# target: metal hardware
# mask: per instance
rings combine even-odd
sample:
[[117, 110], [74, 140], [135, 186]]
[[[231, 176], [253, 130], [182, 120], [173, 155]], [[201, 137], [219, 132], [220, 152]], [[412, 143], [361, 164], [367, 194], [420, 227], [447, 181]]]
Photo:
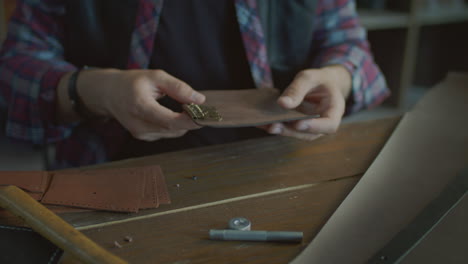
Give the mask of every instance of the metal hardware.
[[193, 119], [204, 120], [210, 120], [221, 121], [222, 119], [221, 115], [220, 115], [215, 107], [211, 106], [199, 105], [191, 103], [189, 104], [184, 105], [184, 108]]
[[228, 224], [229, 229], [242, 231], [251, 230], [251, 222], [247, 219], [243, 217], [237, 217], [230, 219], [230, 220]]

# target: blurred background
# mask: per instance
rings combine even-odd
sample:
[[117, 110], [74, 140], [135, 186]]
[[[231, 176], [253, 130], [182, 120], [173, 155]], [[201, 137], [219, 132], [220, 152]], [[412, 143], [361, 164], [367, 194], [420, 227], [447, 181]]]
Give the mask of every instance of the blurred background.
[[399, 108], [404, 108], [413, 101], [413, 97], [423, 92], [444, 78], [449, 71], [468, 71], [468, 1], [464, 0], [356, 0], [362, 24], [368, 29], [368, 36], [375, 59], [384, 73], [393, 94], [387, 105]]
[[[451, 71], [463, 71], [468, 72], [468, 0], [356, 0], [361, 22], [368, 31], [368, 36], [375, 59], [386, 77], [393, 96], [383, 105], [371, 110], [362, 112], [345, 119], [344, 122], [349, 122], [379, 118], [391, 115], [401, 114], [409, 110], [428, 89], [440, 81]], [[0, 170], [21, 170], [44, 169], [44, 153], [43, 149], [16, 142], [12, 142], [4, 137], [2, 120], [0, 120]], [[0, 43], [6, 35], [6, 24], [15, 6], [15, 0], [0, 0]]]

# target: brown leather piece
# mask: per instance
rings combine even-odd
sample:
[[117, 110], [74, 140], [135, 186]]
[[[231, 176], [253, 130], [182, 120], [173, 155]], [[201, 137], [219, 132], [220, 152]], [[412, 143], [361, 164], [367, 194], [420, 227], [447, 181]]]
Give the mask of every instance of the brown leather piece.
[[30, 192], [26, 191], [27, 195], [28, 194], [34, 199], [38, 201], [41, 201], [43, 197], [44, 193], [38, 193]]
[[145, 190], [144, 197], [140, 206], [140, 209], [157, 208], [161, 204], [171, 204], [170, 198], [163, 174], [162, 169], [158, 166], [148, 166], [146, 167], [141, 167], [140, 169], [146, 176], [146, 185]]
[[80, 170], [61, 172], [53, 172], [52, 179], [49, 189], [42, 199], [42, 203], [56, 205], [65, 205], [75, 207], [124, 212], [138, 212], [143, 195], [145, 186], [145, 176], [138, 173], [134, 168], [129, 169], [84, 170]]
[[52, 205], [46, 205], [47, 208], [57, 214], [67, 213], [84, 212], [94, 211], [93, 209], [89, 209], [73, 207], [64, 206]]
[[0, 185], [14, 185], [21, 188], [35, 199], [47, 205], [52, 211], [61, 213], [88, 210], [102, 210], [122, 212], [136, 212], [140, 209], [158, 208], [160, 204], [170, 204], [170, 198], [161, 168], [156, 165], [139, 167], [112, 169], [81, 169], [51, 172], [45, 171], [26, 171], [0, 172]]
[[[51, 205], [45, 205], [48, 209], [57, 214], [70, 213], [83, 212], [85, 212], [96, 211], [92, 209], [88, 209], [73, 207], [61, 206]], [[0, 208], [0, 218], [6, 218], [15, 217], [14, 214], [11, 213], [4, 209]]]
[[[53, 173], [51, 183], [49, 189], [42, 199], [42, 203], [52, 205], [60, 205], [91, 209], [124, 212], [137, 212], [141, 209], [156, 208], [160, 205], [159, 196], [159, 189], [164, 195], [164, 190], [167, 195], [167, 185], [158, 186], [158, 182], [164, 183], [164, 177], [159, 166], [150, 166], [127, 168], [84, 170], [58, 171]], [[162, 201], [166, 203], [167, 198]]]
[[36, 193], [43, 193], [46, 189], [48, 184], [49, 174], [45, 171], [0, 171], [0, 185], [14, 185], [26, 191]]
[[157, 192], [160, 204], [170, 204], [171, 202], [170, 197], [165, 180], [163, 173], [160, 167], [159, 166], [154, 169], [159, 172], [154, 174], [156, 175], [156, 182]]
[[27, 193], [34, 199], [40, 201], [44, 194], [49, 183], [49, 174], [45, 171], [0, 171], [0, 185], [14, 185], [22, 189]]
[[260, 89], [224, 90], [212, 90], [200, 91], [206, 96], [206, 100], [203, 105], [215, 107], [223, 119], [219, 121], [213, 120], [208, 120], [194, 119], [194, 122], [202, 126], [219, 127], [240, 127], [257, 126], [269, 124], [317, 117], [319, 115], [313, 114], [305, 114], [297, 110], [292, 110], [284, 109], [277, 104], [277, 100], [279, 96], [279, 90], [268, 88], [262, 88]]
[[142, 173], [145, 177], [145, 188], [143, 198], [141, 202], [140, 209], [156, 208], [159, 207], [159, 198], [157, 192], [157, 177], [160, 170], [158, 172], [159, 167], [158, 166], [156, 167], [145, 167], [141, 169]]

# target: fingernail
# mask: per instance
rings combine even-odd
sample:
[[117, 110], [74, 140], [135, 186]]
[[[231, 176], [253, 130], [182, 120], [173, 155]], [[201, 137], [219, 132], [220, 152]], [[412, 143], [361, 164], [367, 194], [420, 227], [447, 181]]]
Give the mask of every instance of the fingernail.
[[275, 134], [281, 134], [282, 132], [282, 127], [277, 125], [274, 125], [270, 131], [270, 133]]
[[292, 104], [293, 104], [293, 99], [291, 97], [287, 96], [284, 96], [279, 99], [283, 102], [282, 103], [288, 106]]
[[193, 92], [191, 97], [192, 97], [191, 99], [196, 103], [203, 103], [205, 99], [205, 96], [202, 94], [195, 92]]
[[300, 123], [297, 127], [298, 130], [303, 131], [309, 129], [309, 125], [305, 123]]

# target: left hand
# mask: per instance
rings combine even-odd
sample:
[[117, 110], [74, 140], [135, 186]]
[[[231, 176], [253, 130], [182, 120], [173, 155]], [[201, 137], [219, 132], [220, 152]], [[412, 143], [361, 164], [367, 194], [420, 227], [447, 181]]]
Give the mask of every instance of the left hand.
[[308, 114], [320, 114], [319, 118], [308, 119], [285, 123], [276, 123], [260, 127], [272, 134], [276, 134], [310, 140], [316, 139], [324, 134], [330, 134], [336, 132], [341, 122], [342, 117], [345, 111], [345, 101], [351, 90], [351, 75], [344, 66], [338, 65], [334, 65], [318, 69], [310, 69], [304, 70], [298, 73], [292, 82], [278, 99], [278, 104], [287, 109], [293, 109], [299, 107], [298, 109]]

